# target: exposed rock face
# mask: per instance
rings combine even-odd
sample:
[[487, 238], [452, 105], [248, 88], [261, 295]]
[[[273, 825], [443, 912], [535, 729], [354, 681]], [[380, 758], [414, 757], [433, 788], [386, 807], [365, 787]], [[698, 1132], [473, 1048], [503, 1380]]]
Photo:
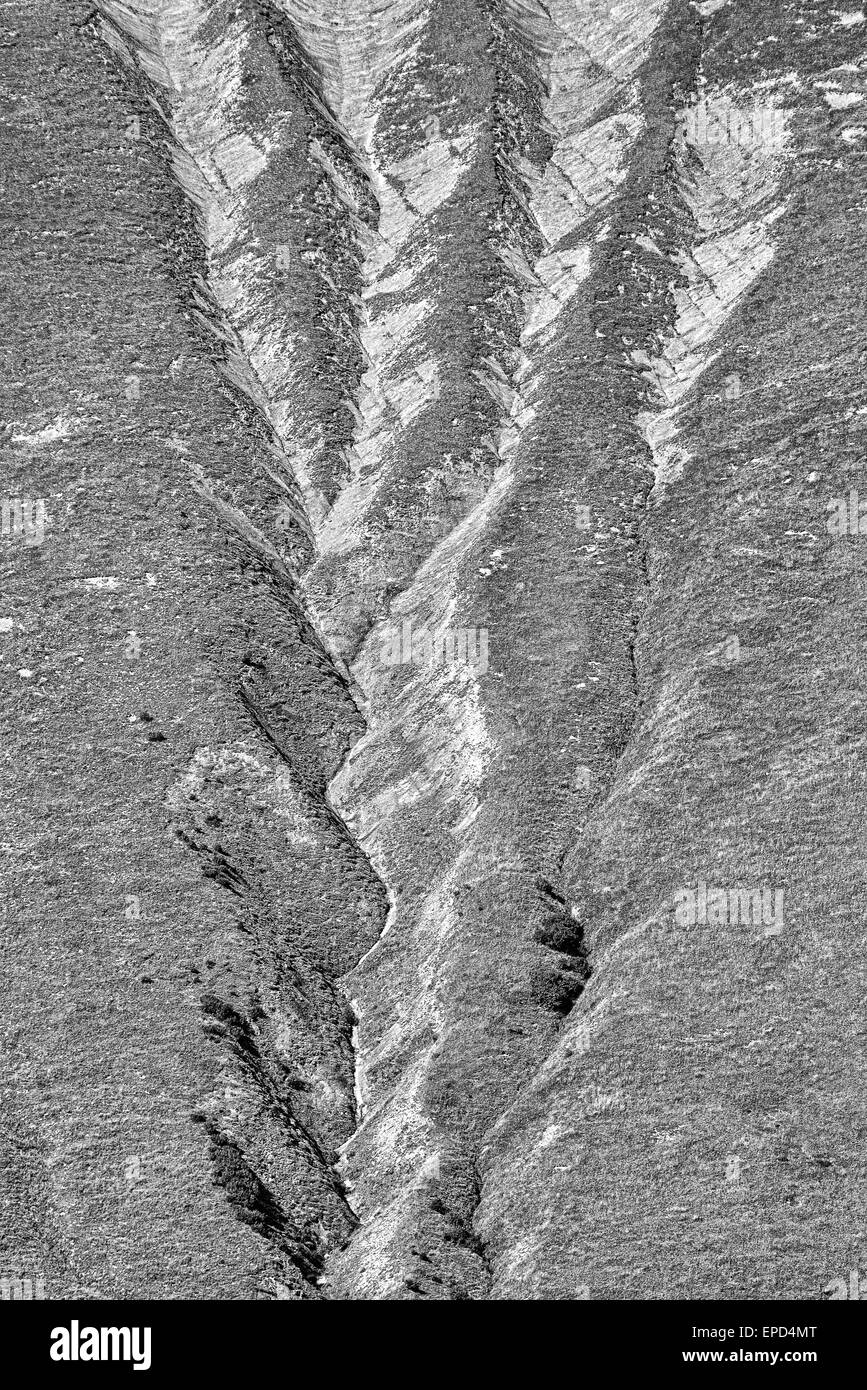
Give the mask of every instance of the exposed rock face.
[[22, 0], [5, 8], [4, 80], [13, 131], [4, 171], [16, 308], [3, 354], [3, 598], [0, 620], [11, 790], [3, 811], [4, 1204], [0, 1263], [43, 1276], [48, 1297], [571, 1299], [814, 1298], [867, 1261], [858, 1196], [865, 1170], [858, 1043], [863, 1033], [864, 720], [860, 709], [864, 443], [864, 13], [798, 0], [739, 7], [724, 0], [320, 4], [302, 0]]

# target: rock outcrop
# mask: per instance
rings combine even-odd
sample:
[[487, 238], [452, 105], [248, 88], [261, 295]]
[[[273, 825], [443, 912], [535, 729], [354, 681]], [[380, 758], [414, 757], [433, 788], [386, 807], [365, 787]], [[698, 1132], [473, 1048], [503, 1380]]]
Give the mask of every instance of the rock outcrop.
[[311, 0], [18, 0], [5, 8], [7, 263], [16, 297], [3, 352], [2, 663], [9, 791], [3, 811], [3, 1219], [0, 1260], [60, 1297], [395, 1299], [815, 1299], [866, 1263], [862, 1143], [864, 721], [861, 712], [864, 372], [865, 14], [799, 0], [743, 7], [720, 0], [485, 0], [316, 6]]

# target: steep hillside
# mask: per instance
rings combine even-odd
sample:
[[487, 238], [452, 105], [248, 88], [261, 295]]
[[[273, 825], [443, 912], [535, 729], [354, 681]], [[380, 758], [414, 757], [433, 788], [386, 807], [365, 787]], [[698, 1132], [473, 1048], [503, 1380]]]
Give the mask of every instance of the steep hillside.
[[857, 496], [863, 469], [867, 19], [817, 1], [494, 0], [321, 7], [308, 0], [17, 0], [3, 9], [9, 324], [2, 361], [4, 517], [0, 627], [9, 792], [3, 809], [4, 1179], [0, 1266], [44, 1276], [47, 1297], [399, 1299], [819, 1299], [867, 1262], [863, 1228], [863, 928], [857, 904], [864, 870], [863, 565]]

